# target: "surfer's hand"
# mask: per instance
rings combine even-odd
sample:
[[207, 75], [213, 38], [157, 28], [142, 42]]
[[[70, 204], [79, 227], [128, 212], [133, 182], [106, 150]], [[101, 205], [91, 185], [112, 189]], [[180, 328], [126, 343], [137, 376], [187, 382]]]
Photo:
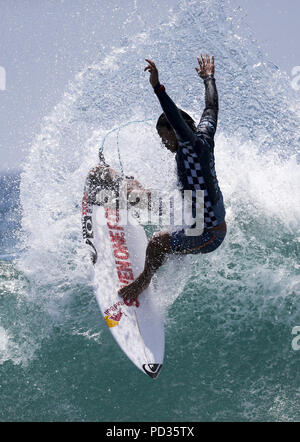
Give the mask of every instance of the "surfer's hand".
[[137, 189], [141, 189], [142, 187], [140, 183], [132, 177], [126, 179], [127, 189], [127, 194], [128, 194], [134, 190]]
[[139, 208], [143, 209], [149, 207], [151, 195], [151, 190], [147, 189], [144, 188], [138, 181], [133, 179], [134, 180], [127, 180], [127, 197], [128, 201], [131, 206], [136, 206], [134, 205], [139, 204]]
[[145, 59], [145, 60], [148, 64], [149, 65], [145, 67], [144, 70], [145, 71], [149, 70], [150, 74], [150, 76], [149, 80], [153, 88], [155, 88], [155, 87], [158, 83], [159, 82], [158, 71], [154, 62], [149, 59]]
[[201, 59], [198, 57], [197, 59], [199, 64], [200, 70], [197, 66], [195, 69], [198, 74], [202, 79], [209, 75], [214, 75], [214, 56], [212, 56], [211, 61], [209, 55], [210, 54], [206, 54], [206, 59], [202, 53], [201, 55]]

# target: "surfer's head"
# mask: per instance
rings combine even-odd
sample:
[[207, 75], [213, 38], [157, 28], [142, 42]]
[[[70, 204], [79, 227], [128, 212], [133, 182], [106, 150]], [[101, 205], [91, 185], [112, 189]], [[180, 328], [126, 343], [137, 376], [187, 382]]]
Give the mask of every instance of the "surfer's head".
[[[158, 119], [156, 126], [157, 131], [162, 141], [166, 148], [172, 152], [176, 152], [178, 148], [178, 143], [176, 135], [174, 131], [166, 117], [163, 112]], [[194, 131], [196, 131], [195, 121], [183, 110], [179, 109], [180, 112], [183, 118], [190, 128]]]

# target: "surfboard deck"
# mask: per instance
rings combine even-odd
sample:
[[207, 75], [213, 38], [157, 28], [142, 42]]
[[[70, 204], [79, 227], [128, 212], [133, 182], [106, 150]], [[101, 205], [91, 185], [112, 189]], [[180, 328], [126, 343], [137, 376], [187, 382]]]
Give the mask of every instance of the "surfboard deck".
[[165, 340], [163, 315], [155, 301], [152, 284], [134, 301], [126, 302], [118, 293], [118, 289], [132, 282], [143, 270], [147, 243], [147, 239], [144, 229], [134, 217], [128, 215], [127, 210], [114, 209], [95, 204], [87, 204], [88, 199], [86, 191], [83, 201], [83, 233], [87, 243], [91, 248], [94, 267], [94, 280], [95, 296], [107, 326], [122, 350], [137, 367], [153, 379], [157, 377], [163, 364]]

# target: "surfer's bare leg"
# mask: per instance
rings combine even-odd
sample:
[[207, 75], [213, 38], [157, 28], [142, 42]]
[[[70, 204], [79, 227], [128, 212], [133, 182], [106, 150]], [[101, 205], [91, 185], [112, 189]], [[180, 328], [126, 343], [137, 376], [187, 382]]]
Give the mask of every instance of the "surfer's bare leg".
[[136, 299], [142, 291], [144, 291], [149, 285], [153, 275], [164, 262], [167, 254], [171, 253], [170, 238], [170, 232], [159, 232], [152, 237], [149, 241], [146, 251], [146, 256], [144, 270], [138, 277], [135, 281], [119, 290], [119, 293], [125, 300]]

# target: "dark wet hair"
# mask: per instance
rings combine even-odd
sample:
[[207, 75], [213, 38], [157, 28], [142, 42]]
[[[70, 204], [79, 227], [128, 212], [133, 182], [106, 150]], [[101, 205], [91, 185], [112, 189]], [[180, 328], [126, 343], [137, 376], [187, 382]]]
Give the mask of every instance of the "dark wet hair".
[[[158, 119], [157, 121], [156, 128], [158, 132], [159, 128], [166, 128], [169, 130], [173, 130], [173, 129], [166, 117], [164, 113], [162, 113]], [[196, 127], [195, 122], [191, 116], [184, 111], [180, 109], [179, 110], [183, 118], [188, 125], [194, 132], [196, 131]]]

